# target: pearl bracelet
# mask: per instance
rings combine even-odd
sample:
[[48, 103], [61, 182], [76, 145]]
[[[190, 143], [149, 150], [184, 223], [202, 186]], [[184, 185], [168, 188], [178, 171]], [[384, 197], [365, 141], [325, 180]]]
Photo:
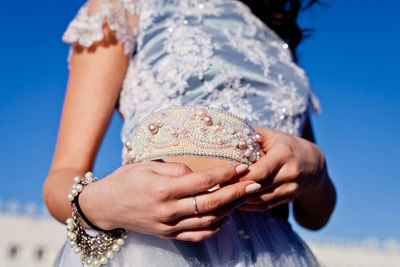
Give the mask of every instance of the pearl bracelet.
[[126, 229], [119, 228], [103, 232], [103, 233], [94, 236], [88, 235], [83, 228], [80, 219], [85, 216], [79, 213], [76, 205], [76, 201], [80, 193], [87, 185], [98, 180], [91, 172], [87, 172], [84, 178], [77, 176], [73, 178], [74, 182], [71, 191], [68, 195], [68, 199], [71, 203], [72, 211], [72, 218], [68, 218], [66, 221], [67, 226], [67, 236], [70, 241], [70, 245], [74, 248], [74, 252], [81, 255], [82, 266], [87, 265], [99, 266], [108, 262], [108, 260], [114, 258], [114, 253], [119, 251], [120, 247], [124, 244], [124, 240], [127, 236], [127, 232]]

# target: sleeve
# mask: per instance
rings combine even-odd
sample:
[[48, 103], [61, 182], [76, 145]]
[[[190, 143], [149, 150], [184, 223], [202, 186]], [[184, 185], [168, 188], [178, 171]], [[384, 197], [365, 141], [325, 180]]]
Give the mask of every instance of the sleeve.
[[309, 101], [306, 113], [309, 115], [320, 114], [322, 110], [321, 109], [320, 102], [319, 100], [312, 90], [310, 88], [309, 93]]
[[125, 54], [130, 54], [135, 50], [137, 31], [138, 33], [137, 27], [140, 11], [140, 4], [139, 0], [87, 0], [87, 2], [81, 7], [73, 20], [71, 21], [63, 35], [62, 40], [67, 43], [77, 43], [82, 46], [89, 47], [96, 41], [100, 41], [104, 38], [103, 29], [103, 25], [106, 21], [108, 27], [114, 31], [117, 39], [124, 44], [124, 50]]

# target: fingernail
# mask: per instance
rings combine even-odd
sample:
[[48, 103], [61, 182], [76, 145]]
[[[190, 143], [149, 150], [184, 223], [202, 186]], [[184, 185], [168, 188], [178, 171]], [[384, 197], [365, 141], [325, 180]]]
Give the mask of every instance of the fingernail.
[[248, 169], [249, 166], [246, 164], [241, 164], [236, 167], [236, 172], [237, 174], [241, 174]]
[[254, 183], [247, 185], [245, 189], [245, 190], [247, 194], [251, 194], [257, 192], [261, 187], [261, 185], [257, 183]]
[[241, 198], [237, 200], [236, 199], [235, 207], [238, 207], [244, 204], [247, 200], [247, 199], [243, 197], [244, 198]]

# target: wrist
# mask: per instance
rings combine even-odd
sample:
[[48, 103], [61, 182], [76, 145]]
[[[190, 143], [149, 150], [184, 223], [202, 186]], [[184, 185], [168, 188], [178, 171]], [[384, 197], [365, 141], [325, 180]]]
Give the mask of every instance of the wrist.
[[326, 181], [327, 177], [328, 177], [326, 164], [325, 157], [322, 151], [318, 146], [313, 143], [311, 144], [313, 145], [315, 152], [315, 159], [316, 157], [315, 166], [315, 170], [311, 175], [312, 182], [311, 183], [309, 189], [312, 190], [317, 190], [321, 188]]
[[[104, 204], [103, 194], [100, 193], [102, 184], [100, 180], [98, 182], [87, 185], [81, 193], [79, 197], [79, 204], [82, 212], [90, 222], [99, 228], [106, 230], [110, 230], [116, 228], [113, 223], [109, 220], [107, 216], [110, 212], [105, 212], [106, 207]], [[83, 222], [85, 227], [91, 227], [84, 222]], [[103, 196], [102, 198], [97, 197], [99, 196]]]
[[[82, 266], [86, 264], [90, 265], [99, 266], [108, 262], [108, 260], [114, 257], [114, 252], [118, 252], [120, 248], [124, 243], [124, 240], [127, 236], [127, 230], [122, 228], [118, 228], [110, 230], [105, 230], [101, 229], [90, 221], [83, 212], [80, 206], [79, 197], [85, 188], [98, 180], [91, 172], [87, 172], [84, 178], [77, 176], [73, 178], [74, 182], [70, 192], [67, 196], [71, 203], [72, 213], [71, 217], [66, 220], [67, 228], [67, 236], [71, 241], [70, 245], [74, 250], [75, 253], [80, 254]], [[90, 235], [84, 230], [83, 225], [85, 223], [94, 229], [102, 232], [94, 236]], [[88, 189], [84, 202], [87, 204], [94, 203], [88, 196], [91, 191], [94, 191]], [[90, 209], [91, 205], [84, 205], [87, 213]], [[92, 213], [91, 217], [94, 218], [93, 214], [102, 214], [98, 212], [96, 213]], [[97, 192], [95, 190], [92, 194]], [[98, 220], [97, 223], [102, 221]]]

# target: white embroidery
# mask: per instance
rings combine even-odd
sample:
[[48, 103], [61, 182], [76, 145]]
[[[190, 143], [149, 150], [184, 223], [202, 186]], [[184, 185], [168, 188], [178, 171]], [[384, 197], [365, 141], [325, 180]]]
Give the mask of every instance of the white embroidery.
[[[120, 111], [125, 120], [122, 136], [123, 140], [127, 140], [141, 119], [155, 111], [172, 106], [193, 105], [208, 105], [231, 112], [253, 124], [299, 135], [307, 112], [318, 111], [318, 105], [310, 90], [307, 77], [302, 69], [293, 62], [290, 52], [283, 41], [261, 21], [253, 15], [248, 7], [238, 0], [150, 0], [142, 1], [140, 7], [135, 0], [117, 0], [124, 12], [140, 14], [137, 40], [138, 44], [137, 53], [132, 59], [125, 78], [120, 98]], [[110, 4], [103, 3], [98, 14], [88, 17], [85, 5], [79, 12], [76, 18], [69, 27], [64, 39], [70, 42], [77, 41], [83, 45], [87, 46], [102, 38], [101, 24], [105, 16], [111, 22], [119, 40], [124, 42], [126, 52], [132, 52], [136, 38], [132, 30]]]
[[117, 39], [124, 44], [124, 50], [125, 54], [130, 54], [134, 51], [137, 31], [129, 27], [128, 20], [127, 22], [128, 17], [139, 13], [139, 4], [133, 0], [105, 1], [101, 1], [100, 6], [94, 14], [89, 14], [89, 9], [92, 2], [89, 0], [81, 7], [76, 16], [69, 25], [62, 38], [64, 42], [71, 43], [76, 42], [85, 47], [90, 47], [94, 42], [102, 40], [104, 37], [102, 28], [105, 18], [110, 29], [115, 31]]

